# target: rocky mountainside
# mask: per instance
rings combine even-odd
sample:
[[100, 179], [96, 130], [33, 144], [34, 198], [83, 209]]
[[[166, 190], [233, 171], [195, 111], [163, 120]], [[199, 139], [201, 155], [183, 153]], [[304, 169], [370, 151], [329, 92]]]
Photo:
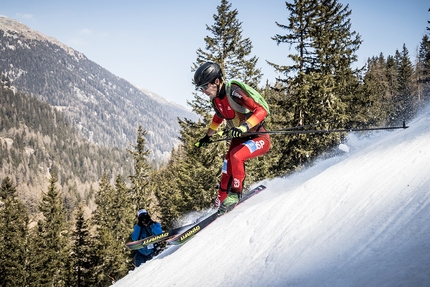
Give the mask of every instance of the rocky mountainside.
[[154, 160], [167, 158], [177, 141], [180, 129], [176, 118], [196, 118], [195, 114], [176, 104], [170, 102], [151, 92], [140, 89], [123, 79], [118, 77], [90, 60], [83, 54], [65, 45], [53, 38], [42, 34], [10, 18], [0, 17], [0, 70], [2, 77], [8, 79], [11, 86], [15, 87], [20, 91], [34, 96], [63, 112], [75, 127], [81, 132], [84, 137], [101, 146], [127, 148], [129, 144], [135, 142], [137, 129], [140, 125], [147, 133], [147, 144]]

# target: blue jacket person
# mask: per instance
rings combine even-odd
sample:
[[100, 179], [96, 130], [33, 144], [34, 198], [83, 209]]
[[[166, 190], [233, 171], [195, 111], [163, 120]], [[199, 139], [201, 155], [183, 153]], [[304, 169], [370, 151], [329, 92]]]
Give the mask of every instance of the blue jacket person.
[[[135, 223], [134, 229], [131, 235], [132, 240], [135, 241], [151, 236], [161, 234], [162, 232], [161, 224], [153, 221], [148, 213], [145, 209], [140, 209], [137, 213], [138, 221], [137, 225]], [[137, 267], [149, 260], [153, 258], [154, 254], [154, 246], [151, 244], [140, 249], [135, 252], [134, 259], [134, 263], [136, 267]]]

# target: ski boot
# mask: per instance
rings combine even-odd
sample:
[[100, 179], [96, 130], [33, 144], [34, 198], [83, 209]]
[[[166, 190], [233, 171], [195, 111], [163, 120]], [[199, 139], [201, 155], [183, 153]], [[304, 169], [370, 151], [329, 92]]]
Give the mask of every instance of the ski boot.
[[241, 194], [239, 193], [233, 192], [229, 192], [228, 196], [225, 199], [219, 207], [218, 211], [218, 215], [222, 215], [232, 210], [238, 204]]

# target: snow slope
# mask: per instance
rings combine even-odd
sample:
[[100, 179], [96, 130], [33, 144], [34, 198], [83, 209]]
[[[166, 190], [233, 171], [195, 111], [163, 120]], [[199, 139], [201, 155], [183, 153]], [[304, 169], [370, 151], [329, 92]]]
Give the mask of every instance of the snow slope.
[[212, 224], [181, 247], [172, 247], [159, 257], [139, 267], [117, 282], [114, 286], [326, 286], [430, 286], [430, 109], [426, 109], [406, 130], [376, 132], [363, 140], [352, 134], [348, 142], [349, 152], [317, 163], [313, 167], [291, 176], [262, 182], [267, 189]]

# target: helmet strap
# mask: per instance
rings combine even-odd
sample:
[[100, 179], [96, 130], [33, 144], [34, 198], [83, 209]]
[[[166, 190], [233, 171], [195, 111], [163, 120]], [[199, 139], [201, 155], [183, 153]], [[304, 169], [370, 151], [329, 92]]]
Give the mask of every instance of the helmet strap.
[[219, 82], [217, 85], [217, 90], [216, 97], [219, 97], [219, 93], [220, 95], [222, 81], [218, 78], [218, 82]]

